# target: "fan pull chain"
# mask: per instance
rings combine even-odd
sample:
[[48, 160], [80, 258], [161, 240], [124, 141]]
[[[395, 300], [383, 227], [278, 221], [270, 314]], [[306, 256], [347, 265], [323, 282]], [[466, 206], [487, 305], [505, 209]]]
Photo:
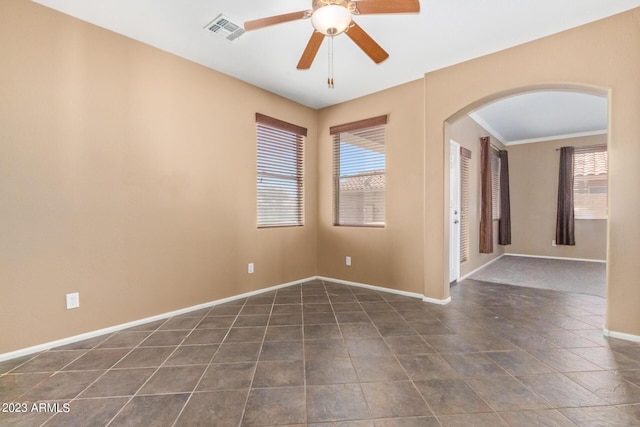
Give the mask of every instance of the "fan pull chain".
[[333, 75], [334, 71], [333, 56], [333, 36], [329, 36], [328, 51], [328, 77], [327, 81], [329, 90], [334, 88], [334, 82]]

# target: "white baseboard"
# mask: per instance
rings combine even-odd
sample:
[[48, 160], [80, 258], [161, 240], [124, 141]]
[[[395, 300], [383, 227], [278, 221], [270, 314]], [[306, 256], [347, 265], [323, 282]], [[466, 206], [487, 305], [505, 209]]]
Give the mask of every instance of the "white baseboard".
[[530, 255], [526, 254], [504, 253], [470, 272], [459, 278], [458, 281], [461, 281], [467, 278], [476, 273], [482, 269], [495, 262], [505, 256], [523, 257], [545, 259], [550, 259], [571, 261], [590, 262], [602, 263], [606, 263], [606, 260], [599, 260], [578, 258], [558, 257], [550, 256]]
[[507, 253], [503, 255], [522, 257], [537, 258], [546, 259], [550, 259], [561, 260], [572, 261], [591, 262], [602, 263], [606, 263], [606, 260], [585, 259], [581, 258], [558, 257], [552, 256], [531, 255], [525, 254], [519, 254]]
[[451, 301], [450, 297], [444, 300], [432, 299], [420, 294], [354, 282], [320, 276], [310, 277], [286, 283], [217, 300], [145, 318], [73, 336], [6, 353], [0, 354], [0, 362], [29, 355], [54, 348], [63, 346], [102, 335], [119, 331], [144, 324], [211, 307], [236, 300], [303, 283], [314, 280], [321, 280], [380, 291], [421, 299], [426, 302], [444, 305]]
[[96, 337], [104, 334], [111, 333], [148, 323], [207, 308], [217, 305], [248, 297], [291, 286], [313, 280], [317, 278], [317, 276], [306, 278], [282, 284], [221, 299], [149, 317], [93, 331], [38, 345], [6, 353], [0, 354], [0, 362], [11, 359], [21, 357], [84, 340]]
[[612, 331], [605, 329], [603, 329], [603, 335], [607, 337], [615, 338], [634, 342], [640, 342], [640, 336], [636, 335]]
[[507, 254], [502, 254], [497, 257], [491, 260], [477, 268], [470, 272], [459, 278], [458, 281], [461, 281], [469, 277], [487, 266], [495, 262], [506, 255]]
[[443, 305], [449, 304], [451, 301], [451, 297], [449, 297], [445, 299], [436, 299], [424, 296], [422, 298], [423, 302], [426, 302], [434, 304]]
[[322, 280], [358, 287], [379, 291], [396, 294], [409, 297], [416, 298], [420, 299], [425, 302], [441, 305], [445, 305], [452, 301], [450, 297], [444, 299], [436, 299], [427, 297], [422, 294], [404, 291], [383, 287], [348, 281], [344, 280], [325, 277], [321, 276], [317, 276], [317, 279]]
[[424, 296], [421, 294], [388, 288], [349, 281], [321, 276], [316, 276], [316, 279], [337, 283], [368, 289], [396, 294], [404, 296], [422, 299]]

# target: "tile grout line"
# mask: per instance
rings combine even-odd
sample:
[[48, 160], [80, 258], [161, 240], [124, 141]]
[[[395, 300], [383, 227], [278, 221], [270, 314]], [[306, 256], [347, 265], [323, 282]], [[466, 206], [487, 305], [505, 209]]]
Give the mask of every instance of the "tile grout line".
[[[496, 414], [506, 421], [501, 414], [503, 412], [530, 410], [538, 410], [542, 409], [557, 410], [559, 407], [554, 406], [554, 404], [542, 395], [520, 380], [517, 376], [498, 365], [503, 370], [506, 372], [505, 377], [510, 377], [540, 400], [543, 403], [549, 406], [546, 408], [530, 409], [521, 408], [511, 409], [500, 411], [496, 410], [489, 402], [485, 400], [479, 392], [473, 386], [468, 380], [470, 378], [479, 378], [477, 377], [462, 377], [465, 382], [489, 407], [493, 409]], [[540, 363], [554, 371], [551, 373], [531, 373], [530, 376], [543, 375], [560, 375], [567, 378], [570, 381], [571, 379], [553, 367], [548, 365], [534, 356], [525, 349], [510, 341], [509, 339], [497, 334], [495, 335], [502, 339], [505, 339], [518, 349], [517, 351], [521, 351]], [[491, 310], [492, 307], [482, 307], [503, 318], [501, 314]], [[478, 351], [470, 353], [485, 353], [488, 351]], [[546, 337], [538, 335], [545, 341]], [[527, 328], [527, 330], [535, 334], [534, 332]], [[586, 388], [585, 390], [590, 393]]]
[[[34, 389], [40, 384], [48, 379], [61, 372], [67, 372], [63, 369], [68, 366], [82, 357], [92, 350], [96, 349], [96, 347], [108, 339], [112, 335], [110, 335], [92, 347], [88, 349], [79, 349], [81, 350], [85, 350], [85, 352], [61, 367], [61, 368], [54, 371], [50, 371], [21, 373], [13, 373], [16, 374], [30, 374], [47, 373], [51, 375], [48, 378], [41, 381], [20, 395], [18, 398], [22, 397]], [[20, 365], [15, 367], [10, 371], [1, 376], [7, 375], [11, 373], [15, 370], [38, 357], [52, 352], [52, 349], [49, 349], [40, 353], [31, 358], [27, 361]], [[73, 351], [71, 350], [53, 350], [56, 351]], [[83, 392], [84, 390], [80, 391]]]
[[[161, 328], [169, 319], [165, 319], [156, 329], [149, 332], [148, 336], [140, 341], [137, 345], [133, 347], [124, 355], [108, 368], [100, 375], [96, 379], [90, 383], [67, 403], [71, 403], [78, 400], [79, 396], [100, 380], [102, 378], [109, 372], [119, 363], [137, 348], [147, 339]], [[118, 331], [110, 334], [82, 355], [70, 362], [61, 369], [63, 369], [87, 354], [91, 351], [100, 349], [97, 347], [104, 343], [109, 339], [121, 331]], [[55, 413], [41, 424], [44, 425], [54, 419], [59, 414]], [[79, 372], [77, 371], [63, 371], [66, 372]], [[58, 373], [56, 371], [52, 376]]]
[[[339, 322], [337, 316], [333, 307], [333, 302], [330, 297], [326, 289], [326, 285], [325, 281], [322, 281], [325, 288], [331, 309], [335, 319], [341, 338], [346, 350], [349, 357], [349, 361], [351, 365], [358, 380], [358, 387], [362, 395], [367, 408], [368, 415], [370, 420], [372, 416], [372, 413], [370, 405], [367, 399], [363, 389], [361, 380], [359, 375], [353, 363], [351, 353], [350, 353]], [[355, 294], [350, 289], [351, 293], [350, 293], [358, 304], [363, 312], [365, 312]]]
[[[189, 394], [189, 396], [178, 413], [172, 425], [175, 426], [195, 393], [202, 380], [208, 371], [212, 364], [221, 347], [239, 316], [242, 311], [247, 304], [248, 298], [247, 298], [238, 311], [233, 322], [229, 327], [214, 353], [211, 357], [206, 367], [203, 371], [198, 380]], [[183, 341], [187, 339], [207, 317], [209, 317], [210, 313], [214, 311], [215, 305], [209, 310], [184, 339]]]
[[[409, 381], [424, 403], [431, 414], [430, 416], [436, 419], [439, 424], [441, 424], [435, 413], [420, 391], [416, 388], [414, 381], [408, 373], [400, 361], [397, 354], [389, 348], [390, 352], [393, 356], [393, 358], [399, 365]], [[374, 327], [380, 336], [380, 338], [387, 348], [388, 348], [387, 342], [377, 326], [373, 321], [368, 312], [362, 305], [362, 301], [358, 299], [357, 295], [352, 293], [356, 302], [360, 307], [362, 311], [367, 317], [369, 319], [369, 323]], [[372, 294], [377, 295], [387, 304], [392, 308], [392, 312], [394, 312], [403, 318], [403, 319], [422, 341], [430, 348], [432, 348], [411, 325], [392, 304], [376, 291], [372, 291]], [[370, 406], [362, 387], [363, 382], [354, 366], [355, 375], [358, 379], [358, 383], [363, 394], [370, 415], [372, 415]], [[344, 337], [336, 314], [336, 321], [344, 342]], [[387, 381], [390, 382], [405, 382], [408, 380], [396, 380], [394, 381]], [[329, 297], [329, 299], [333, 311], [333, 303]], [[352, 356], [349, 352], [349, 359], [351, 360]], [[422, 415], [417, 415], [413, 417], [422, 417]], [[443, 358], [443, 362], [447, 362]], [[384, 356], [377, 356], [380, 357], [386, 357]]]
[[[239, 421], [239, 426], [242, 425], [245, 417], [247, 408], [253, 387], [253, 383], [256, 375], [261, 354], [269, 323], [270, 323], [271, 317], [275, 303], [275, 299], [277, 295], [277, 290], [273, 297], [271, 304], [270, 312], [267, 321], [260, 346], [259, 345], [258, 353], [253, 372], [251, 376], [251, 380], [247, 392], [247, 396], [245, 400]], [[229, 331], [232, 329], [230, 327]]]
[[[424, 396], [416, 386], [414, 381], [407, 371], [405, 367], [401, 362], [397, 354], [393, 350], [389, 349], [395, 359], [407, 377], [411, 384], [435, 419], [441, 425], [443, 425], [433, 409]], [[425, 344], [436, 352], [436, 351], [415, 329], [389, 301], [385, 299], [383, 295], [379, 295], [386, 303], [390, 305], [394, 312], [400, 316], [409, 326]], [[369, 313], [365, 311], [366, 315], [377, 330], [386, 346], [388, 347], [387, 341], [369, 315]], [[441, 356], [444, 362], [448, 364]]]
[[[611, 373], [615, 370], [619, 370], [622, 368], [612, 369], [608, 369], [600, 363], [591, 362], [591, 360], [583, 357], [575, 351], [588, 348], [606, 349], [615, 353], [616, 347], [606, 346], [606, 338], [604, 344], [599, 341], [593, 341], [593, 347], [579, 347], [571, 346], [582, 344], [578, 341], [564, 341], [564, 343], [554, 344], [550, 339], [561, 341], [563, 337], [562, 333], [567, 333], [586, 340], [590, 341], [591, 336], [583, 336], [570, 329], [568, 329], [553, 322], [549, 321], [549, 323], [557, 327], [557, 333], [553, 333], [549, 337], [537, 334], [535, 329], [531, 327], [527, 327], [524, 321], [520, 322], [516, 322], [511, 318], [503, 316], [501, 313], [509, 313], [508, 308], [513, 308], [521, 303], [516, 295], [506, 295], [507, 300], [505, 304], [508, 302], [509, 306], [503, 306], [499, 305], [499, 300], [495, 300], [496, 305], [489, 305], [494, 303], [493, 298], [497, 298], [497, 291], [492, 291], [484, 293], [480, 291], [476, 291], [470, 295], [478, 299], [471, 301], [472, 307], [477, 307], [479, 311], [476, 316], [475, 310], [470, 317], [464, 315], [458, 318], [458, 313], [463, 314], [466, 306], [453, 306], [456, 316], [452, 318], [452, 333], [462, 336], [465, 335], [464, 328], [465, 322], [470, 322], [470, 325], [476, 322], [479, 324], [478, 332], [486, 331], [491, 336], [509, 343], [511, 348], [506, 349], [498, 342], [493, 345], [490, 341], [482, 340], [477, 342], [474, 340], [466, 344], [477, 344], [472, 351], [440, 351], [435, 349], [426, 339], [426, 337], [418, 333], [416, 336], [420, 338], [421, 341], [425, 343], [425, 352], [429, 347], [433, 352], [433, 356], [437, 357], [449, 366], [453, 366], [444, 356], [458, 353], [467, 355], [468, 354], [473, 355], [474, 354], [486, 356], [487, 353], [520, 352], [530, 358], [533, 364], [534, 360], [543, 366], [548, 367], [550, 372], [539, 372], [523, 373], [519, 374], [520, 370], [510, 371], [503, 367], [491, 358], [488, 358], [501, 369], [505, 371], [505, 375], [500, 375], [499, 378], [511, 378], [515, 380], [514, 384], [518, 384], [534, 396], [541, 400], [538, 402], [544, 404], [547, 409], [559, 412], [563, 419], [569, 420], [568, 416], [561, 412], [560, 409], [573, 408], [579, 409], [574, 406], [562, 406], [554, 405], [552, 400], [548, 400], [544, 397], [546, 394], [543, 389], [539, 393], [518, 378], [523, 376], [525, 381], [527, 376], [536, 377], [534, 376], [554, 375], [558, 378], [576, 385], [586, 390], [592, 395], [599, 397], [567, 375], [573, 371], [565, 372], [553, 367], [558, 366], [562, 369], [566, 363], [571, 363], [573, 355], [578, 359], [591, 363], [592, 369], [585, 371], [574, 371], [582, 373], [594, 372], [603, 373]], [[184, 347], [186, 340], [207, 317], [213, 309], [209, 309], [209, 311], [201, 317], [199, 321], [176, 346], [176, 347], [161, 363], [138, 389], [123, 405], [109, 423], [112, 424], [117, 416], [120, 415], [123, 410], [138, 394], [149, 382], [154, 375], [164, 366], [170, 358], [174, 356], [179, 348]], [[480, 375], [475, 375], [475, 371], [471, 372], [463, 371], [473, 375], [467, 376], [453, 368], [456, 373], [456, 377], [463, 379], [464, 383], [494, 412], [487, 412], [499, 415], [496, 421], [503, 420], [506, 422], [508, 413], [515, 412], [534, 410], [525, 408], [515, 409], [510, 408], [498, 411], [483, 398], [471, 385], [470, 380], [481, 378], [488, 380], [494, 377], [488, 377]], [[186, 401], [182, 406], [173, 423], [176, 424], [184, 412], [190, 400], [196, 392], [199, 385], [202, 381], [208, 369], [212, 365], [216, 354], [220, 351], [220, 347], [229, 334], [234, 325], [242, 313], [242, 309], [247, 305], [247, 301], [245, 300], [236, 315], [232, 325], [228, 327], [226, 332], [222, 341], [215, 350], [204, 370], [193, 389], [189, 394]], [[389, 347], [389, 339], [394, 337], [395, 329], [392, 331], [387, 331], [386, 323], [395, 321], [395, 319], [390, 319], [383, 316], [374, 323], [369, 311], [364, 310], [363, 304], [367, 301], [360, 301], [352, 291], [349, 295], [353, 296], [359, 307], [365, 313], [366, 317], [382, 339], [386, 346]], [[128, 356], [136, 349], [140, 347], [144, 341], [148, 340], [151, 335], [159, 330], [171, 320], [181, 316], [176, 316], [164, 320], [162, 324], [152, 331], [134, 347], [132, 348], [117, 361], [108, 368], [88, 385], [73, 397], [71, 402], [83, 399], [79, 397], [97, 382], [110, 372], [117, 370], [115, 366]], [[408, 310], [412, 310], [410, 306], [405, 307], [401, 305], [403, 301], [401, 300], [394, 301], [395, 296], [389, 296], [389, 300], [385, 299], [386, 292], [373, 292], [372, 293], [380, 296], [384, 302], [391, 306], [390, 312], [397, 313], [413, 332], [417, 334], [416, 325], [413, 324], [402, 315]], [[303, 351], [302, 357], [303, 371], [303, 383], [305, 399], [305, 418], [308, 423], [308, 408], [306, 408], [306, 389], [308, 386], [306, 380], [306, 355], [304, 351], [305, 334], [304, 301], [303, 296], [302, 287], [300, 284], [300, 298], [301, 316], [300, 325], [302, 337]], [[545, 349], [539, 345], [532, 347], [526, 345], [526, 340], [528, 335], [532, 335], [541, 340], [539, 344], [546, 342], [553, 344], [553, 348], [559, 353], [554, 353], [553, 357], [549, 359], [553, 362], [553, 366], [546, 363], [542, 359], [538, 359], [534, 354], [544, 355]], [[266, 335], [269, 329], [269, 324], [274, 313], [277, 292], [275, 292], [274, 299], [271, 304], [270, 309], [269, 318], [263, 334], [258, 354], [258, 359], [254, 368], [250, 387], [243, 408], [242, 417], [244, 417], [253, 383], [260, 357], [266, 341]], [[115, 335], [115, 333], [109, 335], [91, 348], [76, 350], [86, 350], [69, 362], [61, 368], [53, 372], [48, 372], [45, 374], [51, 374], [49, 378], [60, 372], [81, 372], [99, 370], [97, 369], [75, 370], [63, 371], [68, 367], [92, 351], [97, 349], [100, 345]], [[339, 331], [342, 343], [346, 344], [346, 339], [342, 329], [347, 323], [342, 323], [338, 321], [338, 317], [339, 313], [335, 311], [334, 301], [330, 298], [328, 285], [333, 282], [327, 281], [321, 281], [323, 288], [324, 295], [328, 297], [329, 306]], [[522, 333], [522, 335], [516, 335], [509, 333], [509, 329], [503, 328], [493, 329], [490, 327], [494, 324], [491, 319], [481, 314], [486, 312], [499, 315], [502, 320], [509, 324], [513, 324], [515, 328], [514, 333], [518, 334]], [[623, 404], [617, 404], [613, 403], [607, 399], [601, 398], [603, 404], [598, 404], [592, 407], [612, 408], [612, 410], [621, 406], [626, 406], [639, 403], [639, 402]], [[415, 382], [420, 380], [413, 380], [407, 373], [406, 369], [399, 360], [404, 355], [391, 351], [391, 355], [401, 367], [403, 371], [416, 390], [417, 388]], [[0, 378], [8, 375], [15, 370], [42, 355], [53, 351], [49, 349], [46, 351], [38, 354], [16, 366], [1, 375]], [[569, 319], [576, 319], [571, 315], [566, 313], [571, 310], [569, 308], [558, 314], [557, 321], [566, 325]], [[444, 311], [436, 310], [431, 312], [437, 321], [444, 325], [450, 324], [444, 321], [450, 317], [447, 316], [443, 317]], [[430, 406], [424, 395], [417, 390], [418, 392], [433, 415], [436, 422], [440, 423], [439, 417]], [[571, 307], [571, 305], [564, 301], [548, 301], [549, 306], [560, 306]], [[128, 396], [103, 396], [85, 398], [89, 400], [95, 400], [119, 397], [130, 397]], [[39, 382], [34, 386], [30, 386], [21, 396], [48, 380], [44, 379]], [[318, 316], [316, 321], [321, 322], [330, 321], [329, 317]], [[515, 407], [524, 406], [525, 401], [516, 401], [514, 405], [506, 405]], [[357, 371], [354, 370], [360, 386], [360, 391], [363, 392], [361, 379]], [[45, 420], [43, 424], [50, 423], [56, 414], [55, 414]], [[170, 395], [176, 393], [153, 393], [153, 395]], [[365, 396], [365, 401], [371, 418], [371, 411]], [[636, 385], [625, 378], [621, 379], [626, 383]], [[447, 346], [446, 349], [454, 349], [459, 348], [458, 346]], [[353, 362], [352, 357], [347, 348], [349, 360]], [[491, 303], [486, 306], [482, 304], [482, 300]], [[635, 358], [635, 353], [625, 352], [621, 355], [632, 354]], [[361, 357], [384, 357], [382, 356], [370, 355]], [[499, 348], [496, 351], [490, 348], [494, 345]], [[632, 368], [624, 368], [621, 370], [640, 370]], [[355, 317], [349, 319], [348, 317], [344, 320], [359, 320]], [[388, 336], [383, 336], [381, 332], [383, 329]], [[570, 358], [565, 361], [563, 358], [564, 354]], [[511, 366], [511, 370], [515, 369], [511, 363], [504, 366]], [[358, 338], [365, 339], [359, 335], [352, 339]], [[65, 350], [55, 349], [63, 351], [74, 350], [70, 348]], [[399, 382], [400, 380], [397, 381], [389, 380], [389, 382]], [[407, 416], [407, 418], [412, 418], [416, 416]], [[320, 303], [317, 300], [312, 303]], [[594, 328], [584, 330], [586, 332]], [[53, 362], [58, 358], [52, 358]], [[633, 361], [637, 360], [633, 358], [629, 359]], [[516, 341], [522, 343], [517, 345]], [[120, 368], [125, 370], [130, 368]], [[456, 341], [451, 344], [459, 343]], [[582, 367], [579, 363], [577, 366]], [[380, 381], [388, 381], [386, 380], [377, 380]], [[567, 339], [571, 339], [570, 335]], [[191, 366], [187, 364], [183, 366]], [[525, 348], [520, 346], [525, 345]], [[56, 401], [56, 398], [51, 401]], [[248, 327], [252, 325], [245, 325]], [[556, 329], [552, 328], [554, 332]], [[257, 336], [252, 338], [259, 338]], [[197, 365], [204, 365], [199, 363]]]
[[307, 393], [306, 370], [305, 330], [304, 313], [304, 294], [302, 285], [301, 284], [300, 291], [301, 322], [302, 348], [303, 381], [304, 404], [305, 412], [305, 424], [309, 424], [309, 417]]
[[[161, 368], [164, 364], [177, 350], [180, 346], [193, 331], [202, 321], [212, 309], [212, 306], [202, 318], [201, 321], [196, 324], [187, 335], [184, 336], [180, 342], [175, 346], [174, 350], [165, 357], [162, 361], [155, 369], [153, 373], [147, 378], [129, 398], [125, 404], [119, 409], [105, 426], [109, 426], [128, 405], [132, 402], [134, 398], [139, 396], [138, 394], [149, 382], [154, 376]], [[145, 342], [149, 337], [160, 330], [160, 328], [172, 319], [176, 317], [176, 316], [168, 318], [151, 334], [145, 339], [140, 342], [133, 350], [139, 348], [141, 344]]]
[[[498, 415], [502, 419], [504, 419], [496, 408], [480, 394], [476, 388], [469, 382], [469, 378], [478, 378], [476, 377], [469, 377], [461, 376], [461, 378], [464, 382], [488, 407], [492, 409], [494, 414]], [[533, 393], [536, 397], [541, 398], [540, 396], [516, 378], [516, 376], [510, 372], [498, 365], [506, 374], [505, 376], [511, 377], [528, 390]], [[534, 356], [530, 354], [525, 350], [521, 348], [507, 339], [514, 346], [530, 356], [537, 360]], [[486, 353], [481, 351], [471, 352], [472, 353]], [[541, 400], [545, 403], [550, 403], [544, 399]], [[502, 339], [506, 339], [497, 334], [496, 335]], [[444, 358], [442, 359], [451, 366]], [[486, 309], [486, 307], [480, 307]], [[463, 354], [469, 354], [468, 352]], [[441, 352], [436, 352], [439, 354]], [[540, 363], [544, 363], [540, 361]], [[454, 370], [456, 369], [452, 367]]]

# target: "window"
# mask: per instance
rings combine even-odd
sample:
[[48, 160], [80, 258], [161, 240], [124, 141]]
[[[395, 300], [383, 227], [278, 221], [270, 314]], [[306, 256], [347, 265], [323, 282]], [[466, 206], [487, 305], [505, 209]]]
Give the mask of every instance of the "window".
[[593, 146], [591, 147], [576, 147], [574, 153], [574, 213], [575, 219], [607, 219], [608, 175], [608, 154], [606, 146]]
[[500, 162], [499, 153], [497, 149], [492, 146], [490, 150], [491, 168], [492, 192], [492, 220], [500, 220], [500, 196], [501, 192], [500, 187]]
[[385, 127], [387, 120], [387, 115], [332, 127], [330, 131], [333, 138], [334, 190], [334, 225], [383, 227], [385, 222]]
[[464, 262], [469, 260], [470, 219], [470, 177], [471, 151], [461, 146], [460, 169], [460, 262]]
[[303, 225], [303, 142], [308, 130], [304, 128], [294, 125], [260, 114], [256, 112], [257, 134], [257, 221], [258, 227], [291, 226], [298, 226]]

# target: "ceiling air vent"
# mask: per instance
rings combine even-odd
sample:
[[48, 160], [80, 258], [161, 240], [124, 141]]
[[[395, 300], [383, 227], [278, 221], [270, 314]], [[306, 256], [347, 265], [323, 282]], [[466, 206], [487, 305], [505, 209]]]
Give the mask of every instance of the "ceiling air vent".
[[228, 18], [222, 14], [217, 17], [204, 28], [219, 37], [231, 41], [235, 40], [237, 38], [245, 32], [244, 28], [240, 25], [233, 22]]

